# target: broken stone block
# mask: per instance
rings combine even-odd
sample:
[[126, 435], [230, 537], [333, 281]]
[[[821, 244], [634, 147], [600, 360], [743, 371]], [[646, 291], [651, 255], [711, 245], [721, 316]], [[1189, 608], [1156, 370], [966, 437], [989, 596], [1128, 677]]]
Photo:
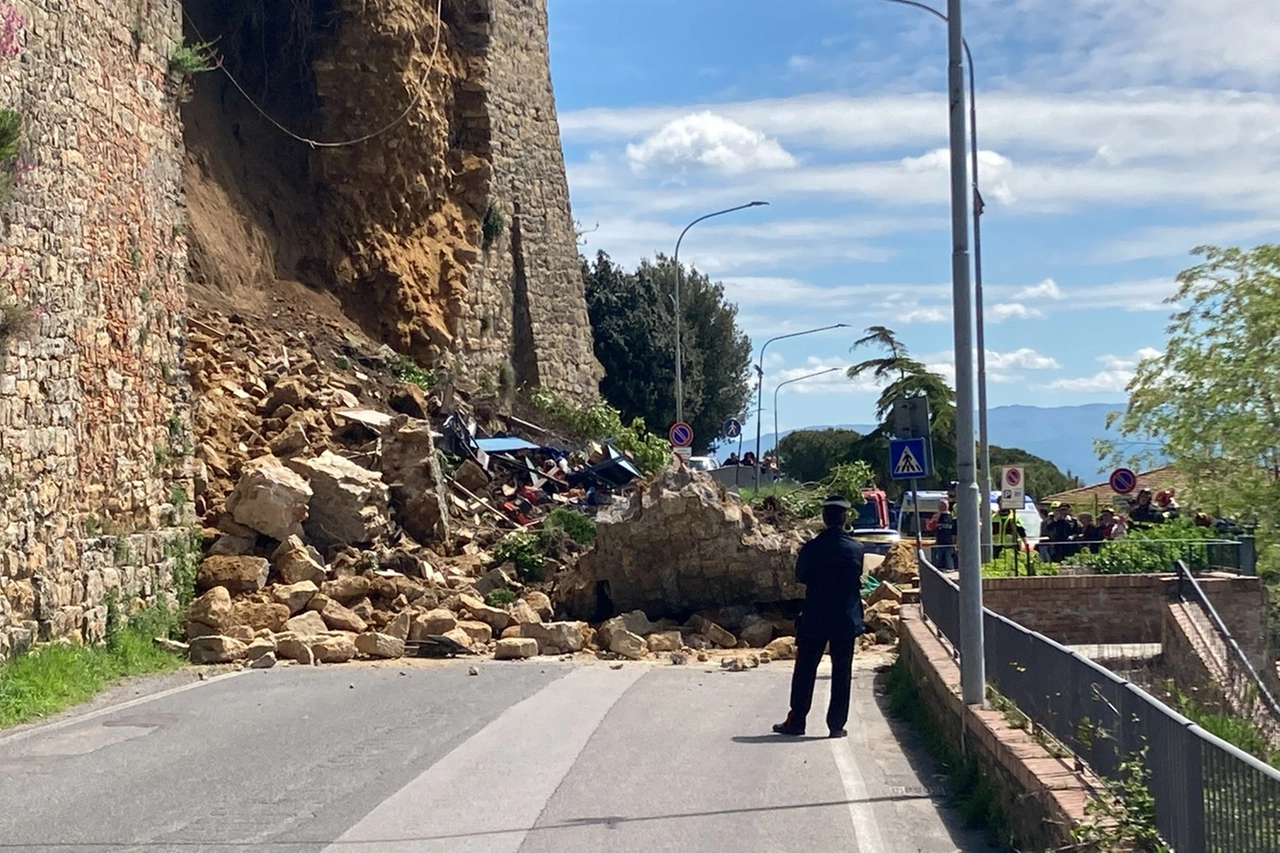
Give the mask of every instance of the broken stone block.
[[247, 463], [239, 481], [227, 500], [227, 508], [237, 522], [279, 541], [302, 532], [302, 522], [307, 516], [312, 490], [303, 477], [286, 467], [273, 456], [267, 455]]
[[195, 664], [207, 664], [228, 663], [244, 658], [247, 648], [246, 644], [227, 636], [217, 635], [211, 635], [193, 639], [189, 645], [189, 654], [191, 662]]
[[477, 495], [483, 496], [488, 487], [489, 475], [473, 460], [467, 458], [457, 469], [454, 475], [454, 479], [459, 485]]
[[266, 653], [257, 658], [253, 659], [249, 665], [253, 669], [266, 669], [274, 667], [277, 662], [277, 658], [275, 652], [271, 651], [267, 651]]
[[654, 653], [679, 652], [683, 646], [682, 636], [679, 631], [659, 631], [651, 634], [646, 638], [649, 650]]
[[277, 658], [294, 660], [308, 665], [312, 663], [314, 658], [310, 648], [313, 637], [300, 635], [291, 631], [275, 635]]
[[644, 637], [658, 630], [658, 626], [651, 622], [642, 610], [633, 610], [618, 616], [626, 630], [634, 634]]
[[512, 624], [501, 633], [501, 639], [518, 638], [522, 638], [521, 624]]
[[199, 637], [215, 635], [222, 633], [219, 629], [199, 622], [188, 620], [185, 627], [185, 637], [189, 641]]
[[486, 644], [492, 639], [493, 631], [490, 625], [483, 622], [468, 620], [462, 620], [457, 623], [457, 629], [466, 633], [471, 639], [471, 645], [475, 645]]
[[389, 635], [375, 632], [365, 632], [356, 637], [355, 644], [358, 652], [369, 657], [385, 659], [391, 659], [403, 657], [405, 649], [405, 645], [403, 640]]
[[779, 637], [768, 643], [765, 650], [773, 660], [794, 660], [796, 656], [796, 641], [794, 637]]
[[326, 449], [319, 457], [308, 459], [289, 459], [289, 467], [307, 480], [312, 491], [308, 515], [303, 526], [310, 540], [324, 547], [339, 545], [371, 543], [388, 530], [388, 492], [380, 474], [364, 468]]
[[533, 609], [533, 610], [539, 614], [544, 621], [552, 618], [554, 614], [553, 607], [550, 598], [544, 593], [537, 591], [528, 591], [523, 597]]
[[209, 555], [242, 556], [251, 554], [256, 546], [256, 536], [247, 537], [230, 534], [222, 534], [214, 543], [209, 551]]
[[413, 619], [410, 631], [410, 638], [414, 640], [422, 640], [431, 635], [445, 635], [457, 628], [457, 618], [455, 614], [447, 609], [438, 608], [419, 615]]
[[542, 618], [527, 601], [523, 599], [519, 599], [511, 605], [510, 612], [511, 622], [516, 625], [541, 622]]
[[259, 590], [265, 585], [270, 567], [268, 561], [260, 557], [215, 555], [205, 558], [200, 565], [197, 574], [197, 589], [203, 591], [218, 586], [224, 587], [232, 594]]
[[531, 658], [537, 655], [539, 651], [539, 646], [537, 641], [531, 638], [504, 638], [497, 641], [494, 656], [496, 660], [515, 660]]
[[235, 623], [231, 596], [225, 587], [215, 586], [192, 601], [187, 610], [186, 616], [188, 623], [199, 623], [214, 629], [213, 633], [230, 628]]
[[350, 661], [357, 655], [357, 649], [351, 634], [342, 633], [324, 637], [312, 643], [311, 650], [317, 662], [324, 663], [337, 663]]
[[555, 653], [577, 652], [582, 650], [584, 646], [583, 628], [586, 626], [581, 622], [554, 622], [550, 623], [527, 623], [521, 626], [522, 637], [537, 639], [541, 654], [548, 654], [548, 648], [556, 649]]
[[733, 648], [737, 646], [737, 638], [730, 632], [708, 619], [696, 615], [690, 619], [689, 624], [696, 632], [707, 637], [712, 643], [723, 648]]
[[386, 627], [384, 633], [401, 641], [402, 643], [408, 639], [412, 622], [412, 614], [406, 610], [397, 614]]
[[769, 621], [757, 615], [753, 614], [748, 616], [743, 620], [740, 632], [740, 638], [743, 645], [753, 648], [763, 648], [772, 640], [774, 632], [774, 625]]
[[473, 596], [464, 594], [459, 597], [460, 604], [471, 614], [474, 619], [486, 623], [494, 634], [499, 634], [512, 622], [511, 615], [505, 610], [489, 606], [482, 600]]
[[371, 583], [369, 579], [363, 576], [353, 575], [355, 576], [340, 577], [322, 584], [320, 590], [326, 596], [348, 606], [362, 599], [370, 593]]
[[383, 435], [380, 465], [384, 482], [395, 484], [391, 495], [399, 522], [414, 539], [421, 543], [448, 541], [450, 533], [447, 495], [429, 424], [402, 415], [393, 419]]
[[296, 420], [287, 425], [271, 442], [269, 446], [273, 455], [282, 459], [305, 453], [310, 449], [310, 443], [304, 426]]
[[313, 596], [319, 591], [315, 583], [309, 580], [274, 586], [269, 591], [276, 602], [285, 605], [289, 610], [291, 616], [304, 610]]
[[900, 605], [903, 600], [903, 593], [896, 585], [888, 581], [884, 581], [867, 597], [866, 602], [868, 606], [877, 604], [882, 601], [891, 601]]
[[614, 653], [635, 660], [642, 659], [647, 656], [648, 648], [645, 638], [624, 629], [612, 633], [610, 639], [609, 650]]
[[164, 637], [154, 637], [153, 641], [157, 647], [174, 654], [187, 655], [189, 652], [189, 644]]
[[264, 655], [274, 653], [277, 647], [276, 642], [273, 638], [258, 637], [254, 639], [247, 647], [245, 653], [246, 660], [255, 661]]
[[304, 404], [308, 397], [308, 391], [304, 379], [290, 376], [279, 379], [263, 404], [262, 411], [264, 415], [270, 416], [283, 406], [289, 406], [296, 410]]
[[249, 600], [234, 601], [233, 614], [234, 624], [248, 627], [256, 631], [260, 629], [266, 629], [273, 632], [283, 630], [284, 626], [291, 615], [288, 606], [272, 602]]
[[460, 627], [456, 627], [440, 635], [464, 648], [469, 649], [473, 648], [474, 644], [472, 637]]
[[393, 411], [421, 420], [427, 420], [429, 416], [426, 394], [421, 387], [411, 383], [404, 383], [391, 392], [388, 399], [388, 404]]
[[507, 565], [494, 567], [477, 579], [474, 585], [479, 595], [486, 596], [495, 589], [510, 589], [519, 593], [524, 587], [515, 578], [513, 572], [508, 571]]
[[290, 536], [273, 552], [272, 559], [280, 577], [286, 584], [294, 584], [306, 581], [318, 586], [324, 582], [327, 576], [324, 566], [317, 562], [298, 536]]
[[353, 611], [333, 600], [328, 600], [321, 609], [319, 613], [324, 623], [331, 629], [341, 631], [349, 631], [357, 634], [367, 631], [367, 622]]
[[308, 637], [322, 634], [328, 631], [328, 627], [320, 613], [309, 610], [287, 620], [285, 630], [301, 637]]
[[227, 636], [247, 644], [257, 637], [255, 629], [245, 625], [236, 625], [225, 632]]

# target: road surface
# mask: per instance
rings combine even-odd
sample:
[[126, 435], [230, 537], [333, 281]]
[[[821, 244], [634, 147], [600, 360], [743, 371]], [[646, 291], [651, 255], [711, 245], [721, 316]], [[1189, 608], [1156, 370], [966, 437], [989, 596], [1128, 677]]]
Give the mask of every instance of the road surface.
[[[904, 753], [876, 701], [872, 671], [864, 661], [856, 674], [849, 739], [782, 739], [768, 731], [784, 714], [790, 665], [777, 662], [744, 672], [709, 671], [709, 665], [611, 667], [603, 662], [480, 662], [474, 677], [467, 662], [404, 662], [385, 665], [286, 666], [219, 677], [0, 736], [0, 851], [217, 851], [284, 851], [300, 853], [533, 853], [657, 851], [927, 853], [989, 850], [981, 836], [961, 831], [938, 795], [929, 763], [914, 751]], [[828, 680], [822, 678], [809, 730], [821, 734]]]

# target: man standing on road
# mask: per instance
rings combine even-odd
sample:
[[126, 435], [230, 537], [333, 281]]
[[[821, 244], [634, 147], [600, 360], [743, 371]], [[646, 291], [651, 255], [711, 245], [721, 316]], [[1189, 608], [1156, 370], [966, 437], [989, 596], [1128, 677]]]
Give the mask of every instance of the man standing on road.
[[825, 648], [829, 645], [832, 664], [831, 691], [827, 720], [830, 737], [844, 737], [850, 702], [854, 642], [864, 629], [861, 590], [864, 547], [844, 530], [851, 503], [842, 495], [832, 495], [823, 502], [822, 511], [825, 529], [800, 549], [796, 566], [796, 581], [806, 586], [805, 604], [797, 626], [797, 654], [790, 692], [790, 711], [785, 722], [773, 726], [773, 732], [796, 737], [805, 733], [806, 720], [811, 707], [817, 672]]

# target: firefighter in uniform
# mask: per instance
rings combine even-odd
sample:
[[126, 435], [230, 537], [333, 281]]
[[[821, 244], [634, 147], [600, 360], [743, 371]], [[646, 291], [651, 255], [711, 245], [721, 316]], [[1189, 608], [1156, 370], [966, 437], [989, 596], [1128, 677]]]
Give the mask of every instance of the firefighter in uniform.
[[833, 494], [822, 503], [824, 530], [801, 548], [796, 562], [796, 580], [806, 586], [806, 597], [797, 627], [797, 654], [790, 692], [790, 711], [785, 721], [772, 727], [775, 733], [793, 736], [803, 735], [811, 706], [817, 673], [824, 651], [829, 645], [832, 668], [830, 701], [826, 719], [830, 736], [836, 738], [847, 736], [845, 728], [849, 711], [854, 643], [864, 629], [861, 589], [864, 547], [844, 530], [851, 503], [842, 496]]

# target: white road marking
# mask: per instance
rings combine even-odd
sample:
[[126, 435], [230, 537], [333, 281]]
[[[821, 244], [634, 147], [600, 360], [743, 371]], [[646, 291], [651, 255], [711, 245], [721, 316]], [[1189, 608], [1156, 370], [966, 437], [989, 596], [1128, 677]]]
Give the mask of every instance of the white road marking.
[[[862, 720], [851, 716], [846, 727], [850, 734], [849, 738], [830, 740], [831, 751], [845, 791], [849, 814], [857, 841], [857, 853], [885, 853], [889, 849], [885, 844], [877, 818], [877, 807], [882, 804], [868, 802], [869, 792], [865, 780], [854, 756], [850, 741], [855, 736], [860, 740], [862, 755], [871, 756], [866, 739], [865, 726]], [[830, 680], [819, 680], [820, 688], [815, 691], [814, 712], [825, 720], [826, 707], [830, 696]], [[824, 659], [820, 672], [830, 673], [829, 659]]]
[[579, 668], [502, 713], [499, 717], [372, 810], [325, 849], [324, 853], [437, 853], [516, 853], [591, 737], [618, 699], [648, 670], [635, 666], [616, 671], [599, 667]]
[[197, 681], [108, 706], [89, 712], [20, 731], [4, 736], [0, 736], [0, 747], [28, 738], [78, 724], [197, 688], [206, 686], [245, 674], [250, 670], [236, 670], [202, 681]]

